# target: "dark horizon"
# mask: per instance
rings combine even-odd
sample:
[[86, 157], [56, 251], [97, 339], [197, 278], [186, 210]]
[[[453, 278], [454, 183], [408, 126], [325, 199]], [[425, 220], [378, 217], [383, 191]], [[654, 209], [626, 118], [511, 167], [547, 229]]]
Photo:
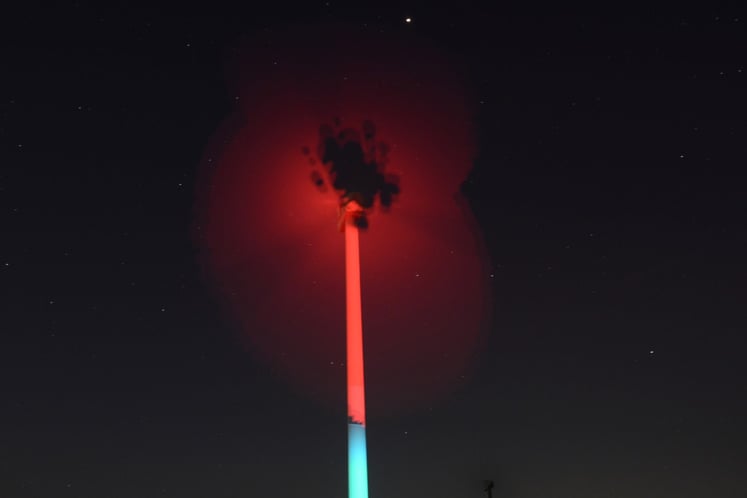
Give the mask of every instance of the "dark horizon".
[[368, 416], [370, 496], [482, 497], [491, 479], [495, 498], [668, 496], [741, 498], [747, 494], [743, 470], [747, 453], [747, 365], [744, 361], [747, 233], [744, 224], [747, 157], [745, 23], [739, 12], [716, 8], [618, 13], [608, 6], [581, 14], [497, 10], [484, 1], [446, 4], [391, 3], [352, 7], [330, 2], [234, 7], [216, 1], [207, 6], [107, 5], [81, 1], [52, 7], [10, 6], [0, 20], [3, 81], [0, 85], [0, 218], [4, 235], [0, 250], [3, 325], [0, 343], [4, 475], [0, 495], [7, 497], [122, 497], [347, 496], [345, 406], [331, 407], [319, 393], [300, 390], [241, 339], [242, 331], [212, 287], [196, 237], [197, 200], [210, 142], [239, 106], [225, 70], [235, 47], [251, 34], [276, 26], [344, 23], [395, 34], [414, 34], [456, 55], [471, 77], [477, 155], [461, 188], [487, 248], [492, 311], [490, 334], [468, 374], [442, 398], [404, 412]]

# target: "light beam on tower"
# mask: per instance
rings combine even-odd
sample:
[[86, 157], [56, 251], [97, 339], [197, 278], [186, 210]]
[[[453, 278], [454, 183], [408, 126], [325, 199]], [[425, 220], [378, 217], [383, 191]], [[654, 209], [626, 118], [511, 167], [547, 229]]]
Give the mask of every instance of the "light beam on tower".
[[346, 332], [348, 431], [348, 476], [349, 498], [368, 498], [368, 491], [366, 436], [364, 368], [362, 322], [359, 244], [359, 233], [356, 219], [364, 210], [355, 200], [349, 200], [342, 209], [345, 244], [346, 306]]

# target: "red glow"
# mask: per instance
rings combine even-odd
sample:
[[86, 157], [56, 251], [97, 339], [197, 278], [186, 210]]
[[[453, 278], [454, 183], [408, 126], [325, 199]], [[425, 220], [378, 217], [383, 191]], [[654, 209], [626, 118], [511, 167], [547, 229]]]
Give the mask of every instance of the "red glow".
[[399, 176], [402, 191], [389, 212], [373, 212], [369, 229], [360, 233], [361, 284], [366, 336], [366, 392], [372, 412], [391, 411], [434, 399], [457, 386], [472, 365], [488, 316], [487, 270], [482, 243], [476, 235], [471, 216], [456, 199], [459, 185], [470, 169], [474, 155], [470, 108], [465, 90], [448, 59], [424, 43], [377, 34], [365, 35], [336, 27], [312, 31], [301, 29], [264, 33], [237, 52], [229, 75], [240, 109], [214, 136], [203, 161], [205, 179], [198, 209], [198, 235], [210, 277], [242, 326], [248, 349], [268, 363], [275, 372], [316, 399], [332, 398], [338, 404], [344, 392], [345, 364], [357, 372], [357, 362], [345, 359], [344, 238], [337, 229], [339, 198], [335, 191], [320, 192], [311, 181], [312, 172], [321, 168], [301, 152], [303, 146], [315, 151], [320, 125], [339, 117], [343, 125], [359, 129], [366, 118], [376, 123], [378, 139], [391, 146], [387, 170]]

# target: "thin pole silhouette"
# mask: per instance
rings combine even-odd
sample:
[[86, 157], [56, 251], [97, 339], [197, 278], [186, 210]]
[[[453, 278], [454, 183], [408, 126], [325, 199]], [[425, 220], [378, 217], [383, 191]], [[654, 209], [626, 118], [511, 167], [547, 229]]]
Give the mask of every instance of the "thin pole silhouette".
[[486, 482], [486, 486], [484, 490], [487, 493], [488, 497], [488, 498], [492, 498], [492, 491], [494, 487], [494, 482], [491, 480], [487, 481]]

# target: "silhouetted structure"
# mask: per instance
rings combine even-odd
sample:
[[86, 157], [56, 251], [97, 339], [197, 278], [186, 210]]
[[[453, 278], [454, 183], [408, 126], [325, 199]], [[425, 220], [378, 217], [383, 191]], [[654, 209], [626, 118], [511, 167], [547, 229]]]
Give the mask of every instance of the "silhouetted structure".
[[[373, 207], [377, 198], [384, 209], [390, 207], [396, 195], [400, 193], [397, 176], [384, 174], [384, 169], [389, 149], [385, 143], [376, 141], [376, 128], [373, 122], [365, 121], [362, 125], [363, 134], [352, 128], [345, 128], [337, 131], [341, 122], [336, 118], [333, 125], [323, 124], [319, 130], [318, 156], [322, 164], [326, 166], [331, 185], [340, 195], [342, 206], [351, 201], [357, 202], [363, 209], [355, 219], [357, 228], [366, 228], [368, 224], [366, 211]], [[317, 188], [323, 188], [325, 184], [324, 178], [316, 170], [312, 172], [312, 181]], [[310, 151], [308, 147], [302, 147], [303, 155], [309, 155]]]
[[485, 489], [483, 490], [487, 493], [488, 497], [488, 498], [492, 498], [492, 491], [494, 487], [494, 483], [492, 480], [488, 480], [485, 484]]

